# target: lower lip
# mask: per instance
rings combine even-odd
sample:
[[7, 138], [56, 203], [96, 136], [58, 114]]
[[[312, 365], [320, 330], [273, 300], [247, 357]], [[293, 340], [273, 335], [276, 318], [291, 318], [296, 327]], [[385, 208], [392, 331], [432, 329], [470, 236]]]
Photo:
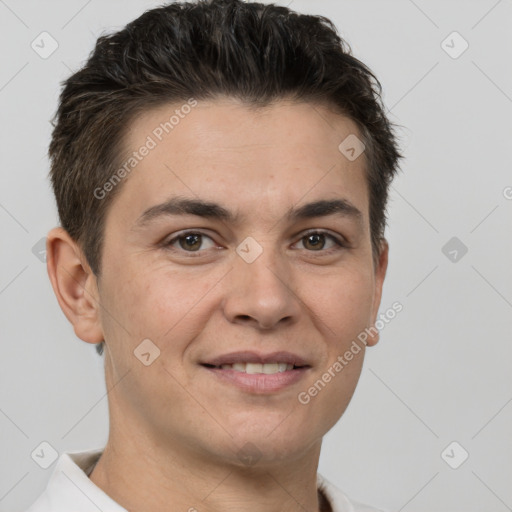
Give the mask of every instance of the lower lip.
[[263, 373], [250, 374], [230, 369], [212, 368], [202, 366], [214, 375], [228, 383], [232, 384], [247, 392], [256, 393], [267, 393], [279, 391], [294, 384], [304, 377], [306, 373], [310, 368], [308, 367], [299, 368], [273, 374], [261, 374]]

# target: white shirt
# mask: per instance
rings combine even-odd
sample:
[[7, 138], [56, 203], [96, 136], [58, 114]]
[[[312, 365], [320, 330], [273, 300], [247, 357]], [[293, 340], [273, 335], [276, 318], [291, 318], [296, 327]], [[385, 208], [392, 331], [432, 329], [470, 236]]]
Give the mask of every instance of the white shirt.
[[[38, 498], [25, 512], [128, 512], [91, 481], [89, 477], [104, 448], [80, 452], [65, 452], [61, 454], [51, 475], [45, 490]], [[319, 474], [317, 474], [317, 485], [327, 498], [330, 503], [333, 512], [383, 512], [373, 508], [353, 501], [332, 484]]]

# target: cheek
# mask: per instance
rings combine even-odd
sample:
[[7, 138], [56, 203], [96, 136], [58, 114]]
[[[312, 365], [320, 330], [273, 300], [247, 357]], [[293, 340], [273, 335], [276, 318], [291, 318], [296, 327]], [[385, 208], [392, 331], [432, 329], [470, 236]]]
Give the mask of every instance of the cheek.
[[335, 372], [331, 366], [331, 372], [334, 376], [327, 386], [331, 386], [326, 392], [326, 404], [324, 404], [324, 410], [330, 411], [331, 426], [335, 424], [345, 411], [352, 398], [358, 382], [361, 372], [364, 356], [364, 349], [360, 349], [362, 350], [350, 360], [346, 364], [339, 373]]
[[322, 331], [326, 333], [329, 338], [334, 339], [339, 343], [346, 344], [351, 342], [352, 338], [369, 325], [372, 310], [374, 287], [374, 283], [372, 275], [362, 270], [343, 270], [325, 280], [325, 286], [315, 287], [315, 292], [311, 299], [311, 305], [322, 324]]
[[[354, 393], [361, 371], [364, 359], [365, 347], [357, 340], [357, 336], [370, 324], [373, 299], [373, 274], [360, 270], [353, 270], [331, 280], [330, 291], [324, 298], [322, 307], [324, 314], [325, 324], [329, 325], [326, 360], [316, 376], [316, 386], [322, 389], [316, 405], [322, 410], [329, 428], [336, 423], [347, 407]], [[323, 388], [319, 380], [325, 383]]]
[[112, 318], [106, 320], [114, 331], [118, 331], [123, 338], [130, 337], [132, 344], [137, 345], [144, 339], [149, 338], [162, 347], [166, 340], [173, 340], [173, 347], [181, 338], [185, 340], [196, 333], [201, 327], [200, 317], [204, 316], [204, 312], [208, 307], [208, 292], [218, 279], [214, 275], [204, 279], [181, 272], [158, 271], [158, 269], [148, 267], [146, 270], [126, 268], [123, 272], [112, 273], [108, 287], [109, 292], [105, 299], [106, 309], [112, 312]]

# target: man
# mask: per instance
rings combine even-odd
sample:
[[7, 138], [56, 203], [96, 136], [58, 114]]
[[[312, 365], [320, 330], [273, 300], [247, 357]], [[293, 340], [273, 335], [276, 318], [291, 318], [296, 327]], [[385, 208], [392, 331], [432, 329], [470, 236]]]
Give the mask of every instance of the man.
[[176, 3], [148, 11], [116, 34], [100, 37], [87, 64], [64, 83], [50, 148], [51, 176], [62, 226], [49, 231], [47, 242], [48, 272], [59, 304], [80, 339], [104, 349], [111, 429], [105, 449], [61, 455], [45, 492], [28, 511], [226, 511], [376, 511], [353, 501], [316, 472], [323, 438], [346, 410], [360, 375], [365, 349], [378, 341], [376, 322], [387, 265], [388, 247], [384, 235], [387, 192], [401, 154], [380, 100], [380, 83], [351, 53], [328, 19], [297, 14], [286, 8], [232, 0], [215, 0], [204, 2]]

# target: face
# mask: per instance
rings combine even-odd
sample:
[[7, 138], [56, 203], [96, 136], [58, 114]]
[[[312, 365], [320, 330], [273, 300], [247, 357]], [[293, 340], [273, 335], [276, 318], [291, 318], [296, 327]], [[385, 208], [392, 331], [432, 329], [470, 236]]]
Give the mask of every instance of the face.
[[177, 105], [158, 108], [136, 119], [126, 137], [127, 158], [144, 145], [153, 146], [127, 176], [107, 215], [100, 281], [96, 284], [99, 304], [97, 323], [107, 343], [106, 362], [107, 381], [116, 388], [109, 393], [111, 423], [119, 429], [127, 428], [158, 445], [240, 465], [243, 452], [254, 450], [263, 462], [297, 458], [307, 450], [319, 446], [322, 436], [337, 422], [351, 399], [362, 367], [364, 347], [337, 371], [334, 363], [349, 350], [357, 336], [375, 321], [387, 262], [387, 247], [375, 266], [372, 257], [364, 155], [351, 162], [337, 148], [347, 136], [358, 133], [355, 123], [318, 105], [280, 102], [268, 108], [255, 110], [229, 99], [200, 102], [167, 133], [157, 128], [170, 117]]

